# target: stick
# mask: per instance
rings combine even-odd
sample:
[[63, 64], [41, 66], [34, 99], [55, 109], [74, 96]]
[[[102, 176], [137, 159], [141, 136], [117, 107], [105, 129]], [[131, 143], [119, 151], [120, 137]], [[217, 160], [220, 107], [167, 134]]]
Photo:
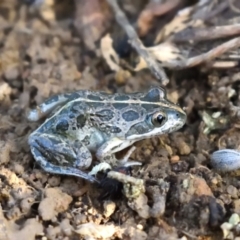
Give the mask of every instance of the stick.
[[240, 34], [240, 24], [233, 24], [235, 25], [221, 26], [206, 28], [207, 29], [200, 28], [186, 29], [182, 31], [175, 34], [174, 35], [174, 36], [170, 38], [170, 40], [176, 43], [177, 42], [179, 42], [200, 41], [216, 39], [224, 37], [229, 37], [235, 35]]
[[210, 61], [233, 49], [240, 47], [240, 37], [239, 37], [232, 39], [216, 47], [209, 51], [198, 56], [187, 59], [183, 61], [171, 61], [167, 63], [162, 63], [165, 64], [163, 65], [172, 69], [182, 69], [192, 67], [200, 64], [206, 62]]
[[118, 23], [124, 30], [128, 36], [129, 40], [129, 41], [132, 46], [145, 61], [152, 72], [156, 77], [158, 79], [162, 82], [163, 85], [166, 85], [169, 81], [164, 71], [160, 66], [155, 59], [148, 51], [142, 43], [133, 27], [130, 24], [124, 13], [119, 7], [117, 1], [118, 0], [107, 0], [107, 1], [114, 11], [116, 20]]

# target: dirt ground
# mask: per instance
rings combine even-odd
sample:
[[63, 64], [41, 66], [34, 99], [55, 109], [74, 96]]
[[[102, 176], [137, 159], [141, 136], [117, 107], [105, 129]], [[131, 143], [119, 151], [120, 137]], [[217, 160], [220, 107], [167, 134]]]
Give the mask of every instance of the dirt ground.
[[[198, 67], [180, 71], [167, 71], [170, 81], [166, 88], [169, 99], [180, 104], [187, 113], [187, 123], [180, 131], [135, 143], [137, 148], [130, 158], [142, 163], [142, 167], [133, 167], [132, 176], [145, 180], [146, 190], [137, 201], [130, 200], [123, 196], [116, 200], [107, 199], [99, 200], [103, 190], [83, 180], [72, 177], [55, 175], [43, 171], [34, 161], [27, 142], [28, 135], [38, 127], [41, 121], [34, 123], [28, 122], [26, 116], [27, 112], [54, 94], [84, 89], [99, 90], [111, 93], [120, 92], [146, 91], [149, 87], [160, 85], [148, 69], [137, 72], [126, 72], [117, 74], [111, 70], [105, 60], [91, 42], [86, 47], [86, 38], [95, 34], [96, 29], [87, 30], [88, 26], [84, 25], [79, 31], [73, 25], [74, 11], [74, 1], [58, 1], [57, 7], [53, 8], [51, 4], [44, 9], [15, 0], [8, 1], [1, 0], [0, 6], [0, 150], [0, 240], [43, 239], [204, 239], [223, 239], [223, 232], [220, 227], [223, 223], [227, 224], [231, 216], [236, 217], [240, 214], [240, 183], [237, 172], [232, 173], [220, 173], [213, 169], [210, 163], [210, 154], [220, 148], [237, 149], [240, 145], [240, 130], [239, 119], [230, 112], [230, 104], [239, 106], [239, 85], [240, 79], [239, 68], [219, 69], [207, 69]], [[126, 45], [119, 43], [123, 36], [117, 23], [113, 21], [109, 22], [113, 36], [119, 29], [115, 43], [126, 51]], [[239, 227], [232, 230], [225, 229], [230, 239], [236, 239], [240, 232]], [[218, 118], [211, 118], [211, 113], [222, 113]], [[104, 21], [98, 20], [100, 33]], [[235, 94], [228, 96], [233, 89]], [[81, 30], [83, 36], [78, 35]]]

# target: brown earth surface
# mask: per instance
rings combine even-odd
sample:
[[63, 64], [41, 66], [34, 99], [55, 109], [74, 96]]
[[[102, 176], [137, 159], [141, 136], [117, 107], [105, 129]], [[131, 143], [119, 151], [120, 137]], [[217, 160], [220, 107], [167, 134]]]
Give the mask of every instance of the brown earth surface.
[[[49, 7], [49, 15], [39, 14], [40, 10], [36, 7], [31, 6], [13, 0], [0, 2], [0, 155], [0, 239], [18, 240], [25, 239], [183, 239], [222, 239], [220, 224], [228, 221], [233, 212], [240, 214], [240, 183], [236, 173], [219, 173], [212, 169], [209, 156], [214, 151], [220, 148], [237, 148], [240, 144], [240, 129], [237, 120], [229, 113], [229, 102], [239, 105], [239, 69], [209, 70], [203, 71], [198, 68], [182, 71], [167, 71], [170, 81], [166, 88], [168, 98], [184, 107], [188, 117], [186, 125], [178, 132], [142, 141], [135, 144], [137, 148], [130, 158], [142, 163], [142, 167], [133, 167], [133, 176], [145, 180], [147, 191], [134, 202], [123, 197], [117, 200], [98, 200], [102, 190], [98, 187], [77, 178], [46, 173], [34, 161], [27, 142], [28, 136], [41, 124], [27, 122], [26, 113], [51, 95], [82, 89], [101, 90], [109, 93], [143, 91], [159, 83], [148, 70], [126, 75], [116, 74], [110, 70], [105, 60], [95, 51], [89, 52], [74, 28], [70, 16], [74, 16], [73, 5], [59, 2], [58, 10], [60, 16], [55, 16]], [[206, 124], [202, 117], [206, 112], [210, 114], [218, 110], [228, 122], [213, 129], [205, 134]], [[237, 92], [232, 98], [228, 98], [229, 88], [234, 88]], [[112, 27], [120, 28], [113, 20]], [[67, 8], [65, 13], [61, 8]]]

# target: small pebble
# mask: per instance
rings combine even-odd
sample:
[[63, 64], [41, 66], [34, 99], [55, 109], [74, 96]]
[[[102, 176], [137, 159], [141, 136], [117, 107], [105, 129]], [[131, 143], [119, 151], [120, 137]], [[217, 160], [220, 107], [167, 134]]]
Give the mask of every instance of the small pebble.
[[230, 224], [235, 225], [239, 223], [240, 219], [239, 215], [237, 213], [233, 213], [229, 219], [229, 223], [232, 223]]
[[24, 169], [23, 166], [17, 163], [14, 163], [13, 166], [13, 171], [17, 174], [22, 175], [24, 173]]
[[219, 179], [216, 177], [215, 177], [211, 179], [211, 183], [214, 185], [217, 185], [219, 183]]
[[175, 155], [171, 157], [170, 162], [173, 164], [179, 162], [180, 158], [178, 155]]
[[17, 78], [18, 78], [19, 74], [19, 71], [17, 67], [9, 67], [4, 73], [4, 77], [9, 81], [13, 80]]
[[75, 219], [75, 222], [78, 226], [78, 224], [82, 224], [87, 222], [87, 218], [85, 214], [82, 214], [80, 213], [76, 215], [74, 219]]
[[70, 223], [69, 219], [63, 219], [61, 223], [60, 222], [60, 227], [62, 231], [63, 231], [66, 236], [70, 236], [72, 234], [73, 228]]
[[230, 184], [227, 188], [227, 192], [231, 195], [232, 198], [237, 199], [238, 197], [238, 192], [237, 188], [231, 185]]
[[233, 227], [233, 225], [231, 223], [225, 222], [221, 225], [222, 232], [223, 230], [223, 235], [224, 239], [227, 237], [229, 237], [230, 231]]
[[211, 156], [211, 160], [212, 166], [216, 169], [220, 171], [232, 171], [236, 170], [240, 168], [240, 151], [231, 149], [223, 149], [221, 150], [220, 150], [213, 152]]
[[191, 150], [190, 146], [186, 143], [185, 142], [181, 142], [180, 146], [179, 147], [179, 151], [181, 155], [189, 155], [191, 151]]
[[148, 147], [146, 150], [145, 148], [144, 155], [145, 157], [149, 157], [151, 155], [151, 151]]
[[116, 82], [118, 85], [122, 85], [126, 84], [126, 81], [131, 77], [131, 73], [128, 71], [124, 70], [120, 70], [116, 73], [115, 78]]
[[53, 176], [48, 179], [48, 182], [52, 188], [53, 187], [59, 186], [61, 180], [59, 176]]
[[112, 201], [105, 201], [103, 205], [104, 209], [104, 216], [106, 217], [110, 217], [114, 212], [116, 208], [116, 204]]
[[240, 199], [237, 199], [233, 201], [233, 211], [238, 214], [240, 214]]
[[138, 223], [137, 227], [139, 230], [143, 230], [143, 225], [139, 224]]

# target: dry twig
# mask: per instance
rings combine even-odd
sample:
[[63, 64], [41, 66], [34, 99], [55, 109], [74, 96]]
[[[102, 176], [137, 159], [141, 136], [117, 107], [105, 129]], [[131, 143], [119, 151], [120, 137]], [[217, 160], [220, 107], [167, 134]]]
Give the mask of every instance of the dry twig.
[[201, 41], [220, 38], [233, 36], [234, 35], [240, 34], [240, 24], [233, 24], [235, 25], [220, 26], [208, 28], [188, 28], [173, 35], [175, 36], [171, 37], [170, 36], [170, 40], [174, 42], [182, 42], [197, 41]]
[[240, 9], [234, 5], [234, 0], [228, 0], [229, 6], [233, 12], [238, 13], [240, 13]]
[[132, 46], [145, 61], [152, 72], [156, 77], [158, 79], [162, 82], [163, 85], [166, 85], [169, 81], [164, 71], [160, 66], [155, 59], [148, 51], [142, 43], [133, 27], [130, 24], [124, 13], [120, 8], [118, 5], [117, 0], [107, 0], [109, 4], [113, 9], [115, 13], [115, 16], [116, 20], [119, 24], [124, 30], [128, 36], [129, 37], [129, 41]]
[[178, 0], [169, 0], [167, 1], [149, 1], [144, 10], [141, 12], [139, 17], [137, 21], [138, 32], [141, 37], [146, 35], [149, 31], [152, 26], [153, 22], [155, 17], [159, 17], [168, 13], [179, 6], [183, 4], [186, 1]]
[[238, 48], [240, 47], [240, 37], [239, 37], [232, 39], [220, 45], [205, 53], [199, 55], [195, 57], [190, 58], [182, 61], [171, 61], [165, 64], [163, 65], [172, 69], [180, 69], [192, 67], [203, 63], [206, 62], [208, 62], [212, 60], [233, 49]]

